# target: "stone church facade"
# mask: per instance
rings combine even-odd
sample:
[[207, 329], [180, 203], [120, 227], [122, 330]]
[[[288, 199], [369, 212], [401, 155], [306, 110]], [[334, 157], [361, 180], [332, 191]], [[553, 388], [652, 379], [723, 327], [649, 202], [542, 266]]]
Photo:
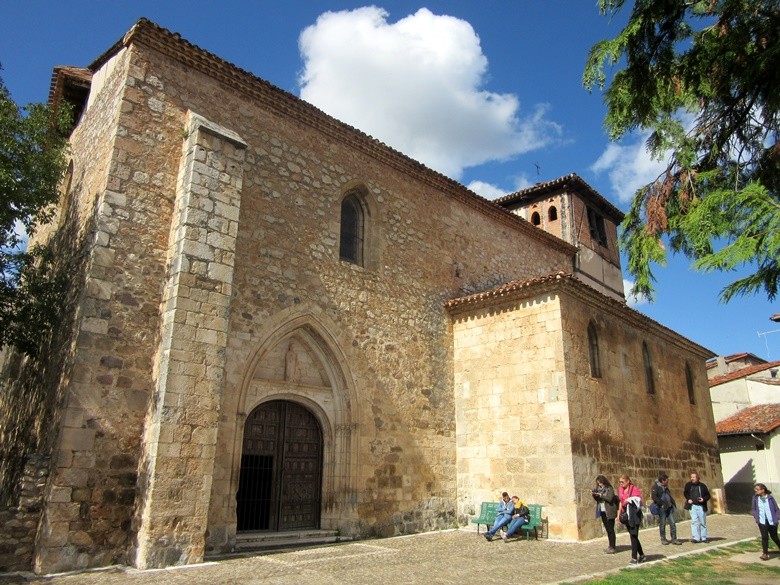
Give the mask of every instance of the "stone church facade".
[[507, 489], [544, 506], [550, 538], [585, 539], [600, 535], [588, 493], [595, 475], [629, 473], [645, 486], [663, 468], [680, 487], [692, 468], [716, 491], [722, 483], [705, 363], [711, 352], [625, 306], [615, 229], [623, 215], [574, 174], [490, 202], [310, 105], [143, 19], [88, 68], [56, 68], [50, 100], [72, 102], [80, 116], [71, 136], [72, 158], [56, 221], [35, 235], [56, 247], [72, 283], [59, 329], [42, 342], [45, 357], [35, 361], [6, 353], [0, 413], [4, 507], [0, 515], [10, 529], [0, 542], [0, 566], [48, 572], [121, 563], [147, 568], [199, 562], [206, 554], [230, 551], [241, 532], [328, 529], [350, 538], [381, 537], [464, 526], [482, 502]]

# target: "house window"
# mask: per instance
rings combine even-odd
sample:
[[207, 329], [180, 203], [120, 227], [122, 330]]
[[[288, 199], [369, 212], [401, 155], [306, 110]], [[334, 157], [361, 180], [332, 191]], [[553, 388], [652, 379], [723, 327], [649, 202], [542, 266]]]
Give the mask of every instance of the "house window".
[[591, 240], [602, 246], [607, 246], [607, 239], [605, 221], [603, 216], [591, 208], [588, 208], [587, 213]]
[[692, 405], [696, 403], [694, 391], [693, 376], [690, 367], [688, 363], [686, 363], [685, 368], [686, 381], [689, 401]]
[[649, 394], [655, 394], [654, 378], [651, 357], [646, 342], [643, 342], [642, 347], [643, 358], [646, 382], [647, 392]]
[[539, 226], [541, 222], [540, 218], [540, 214], [538, 212], [534, 212], [531, 217], [531, 223], [536, 226]]
[[346, 196], [343, 200], [341, 206], [340, 249], [340, 258], [348, 262], [363, 266], [364, 249], [365, 212], [359, 197], [354, 193]]
[[548, 211], [548, 219], [550, 222], [555, 221], [558, 219], [557, 209], [555, 206], [551, 206]]
[[588, 326], [588, 342], [589, 352], [590, 372], [592, 377], [597, 378], [601, 378], [601, 373], [599, 349], [598, 337], [595, 325], [591, 321]]

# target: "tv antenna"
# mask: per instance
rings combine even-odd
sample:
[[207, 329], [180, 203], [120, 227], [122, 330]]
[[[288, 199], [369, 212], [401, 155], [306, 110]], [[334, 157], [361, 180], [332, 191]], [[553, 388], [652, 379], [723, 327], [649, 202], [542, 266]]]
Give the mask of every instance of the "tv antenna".
[[766, 336], [773, 333], [777, 333], [780, 332], [780, 329], [774, 329], [776, 330], [772, 330], [763, 332], [758, 332], [757, 330], [758, 337], [762, 337], [763, 335], [765, 343], [767, 352], [767, 361], [772, 361], [770, 355], [768, 343]]

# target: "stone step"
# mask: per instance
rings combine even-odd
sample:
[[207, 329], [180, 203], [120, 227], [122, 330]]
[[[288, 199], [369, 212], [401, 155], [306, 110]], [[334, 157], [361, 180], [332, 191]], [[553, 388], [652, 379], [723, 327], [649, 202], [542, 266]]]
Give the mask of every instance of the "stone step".
[[[301, 530], [299, 531], [271, 532], [244, 532], [237, 535], [235, 548], [233, 554], [254, 553], [289, 548], [296, 548], [335, 543], [353, 539], [340, 536], [336, 530]], [[214, 557], [220, 557], [231, 556], [227, 554], [212, 555]]]

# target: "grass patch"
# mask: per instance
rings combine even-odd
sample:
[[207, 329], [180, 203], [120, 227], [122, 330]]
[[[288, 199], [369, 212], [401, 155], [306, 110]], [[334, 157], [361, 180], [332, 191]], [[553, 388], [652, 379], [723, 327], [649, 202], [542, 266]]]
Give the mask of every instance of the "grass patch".
[[[690, 555], [649, 566], [624, 569], [607, 577], [578, 582], [578, 585], [664, 585], [769, 585], [780, 582], [780, 567], [760, 563], [757, 558], [761, 553], [759, 540], [718, 549], [704, 553]], [[757, 562], [752, 565], [731, 560], [732, 556], [744, 553], [755, 554]]]

